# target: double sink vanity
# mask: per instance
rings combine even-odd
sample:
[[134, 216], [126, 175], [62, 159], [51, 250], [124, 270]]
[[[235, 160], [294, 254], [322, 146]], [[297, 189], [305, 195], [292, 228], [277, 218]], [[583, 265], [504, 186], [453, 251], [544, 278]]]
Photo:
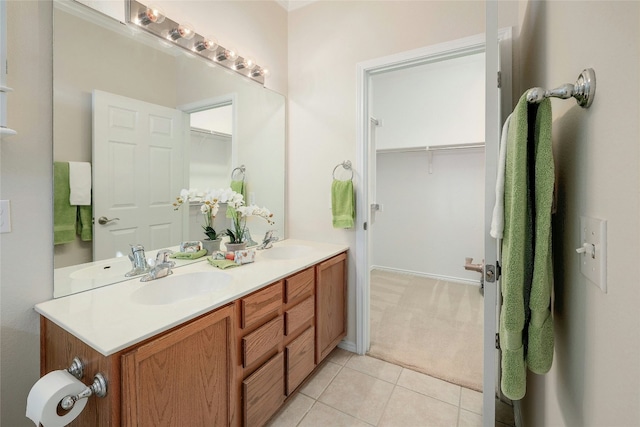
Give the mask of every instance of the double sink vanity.
[[85, 366], [85, 384], [88, 377], [101, 371], [108, 384], [107, 397], [101, 398], [91, 397], [82, 413], [71, 425], [80, 426], [214, 426], [231, 425], [260, 426], [265, 424], [270, 418], [346, 335], [347, 265], [346, 246], [287, 239], [257, 253], [255, 262], [224, 270], [216, 269], [204, 259], [176, 268], [171, 276], [142, 283], [139, 277], [38, 304], [35, 309], [41, 316], [41, 374], [68, 367], [74, 357], [79, 357]]

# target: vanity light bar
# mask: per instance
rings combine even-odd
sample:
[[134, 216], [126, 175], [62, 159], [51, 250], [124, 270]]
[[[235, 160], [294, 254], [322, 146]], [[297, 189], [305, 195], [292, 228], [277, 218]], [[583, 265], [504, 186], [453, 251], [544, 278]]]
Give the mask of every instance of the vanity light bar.
[[268, 74], [266, 67], [257, 65], [252, 59], [240, 57], [235, 49], [219, 46], [213, 37], [205, 37], [198, 34], [186, 23], [180, 24], [166, 17], [163, 12], [150, 6], [145, 5], [135, 0], [128, 0], [127, 5], [127, 23], [142, 29], [190, 52], [238, 73], [252, 80], [264, 85], [265, 78]]

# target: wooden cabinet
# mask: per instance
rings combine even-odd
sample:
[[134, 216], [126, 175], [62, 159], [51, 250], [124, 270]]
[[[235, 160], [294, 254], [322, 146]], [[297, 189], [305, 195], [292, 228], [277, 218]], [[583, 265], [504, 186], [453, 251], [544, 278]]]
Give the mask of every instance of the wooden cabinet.
[[345, 253], [303, 270], [211, 312], [110, 356], [102, 355], [46, 318], [41, 317], [41, 375], [57, 369], [66, 369], [73, 357], [78, 356], [85, 364], [85, 384], [95, 372], [103, 372], [108, 383], [108, 395], [104, 398], [90, 398], [84, 410], [71, 426], [113, 427], [126, 426], [263, 426], [346, 334], [346, 254]]
[[346, 252], [319, 264], [316, 267], [316, 364], [320, 363], [346, 335], [347, 331], [346, 305], [347, 301], [347, 277]]
[[240, 417], [236, 412], [237, 396], [232, 382], [236, 356], [235, 347], [235, 305], [230, 304], [126, 350], [105, 357], [45, 318], [41, 318], [41, 371], [43, 375], [53, 370], [66, 368], [73, 357], [78, 356], [85, 364], [85, 383], [89, 383], [88, 377], [101, 371], [109, 384], [106, 398], [91, 397], [82, 413], [69, 425], [78, 427], [91, 426], [140, 426], [231, 425], [239, 422]]
[[232, 391], [233, 354], [235, 336], [233, 328], [234, 306], [227, 306], [148, 343], [140, 346], [122, 356], [122, 401], [127, 403], [123, 408], [123, 426], [183, 426], [187, 425], [216, 426], [231, 425], [235, 401]]

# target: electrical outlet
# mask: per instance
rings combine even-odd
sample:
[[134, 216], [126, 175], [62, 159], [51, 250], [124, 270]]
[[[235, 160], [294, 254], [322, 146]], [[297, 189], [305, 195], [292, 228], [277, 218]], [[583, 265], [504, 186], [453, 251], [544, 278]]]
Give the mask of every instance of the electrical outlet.
[[606, 267], [607, 263], [606, 250], [606, 221], [598, 219], [581, 216], [580, 225], [581, 247], [576, 250], [580, 254], [581, 272], [585, 276], [605, 293], [607, 293], [607, 272]]
[[11, 225], [10, 204], [10, 200], [0, 200], [0, 233], [6, 233], [11, 232]]

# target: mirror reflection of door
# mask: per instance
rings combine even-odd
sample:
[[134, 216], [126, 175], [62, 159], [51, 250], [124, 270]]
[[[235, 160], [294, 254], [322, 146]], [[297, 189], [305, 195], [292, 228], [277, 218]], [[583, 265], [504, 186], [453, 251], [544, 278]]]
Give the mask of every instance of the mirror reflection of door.
[[[175, 197], [185, 185], [184, 162], [184, 148], [188, 135], [184, 129], [189, 117], [181, 111], [109, 93], [95, 90], [93, 102], [93, 141], [94, 261], [129, 254], [131, 244], [141, 244], [146, 248], [169, 247], [182, 240], [182, 216], [171, 208]], [[107, 222], [102, 224], [97, 220], [101, 217], [107, 217]]]

